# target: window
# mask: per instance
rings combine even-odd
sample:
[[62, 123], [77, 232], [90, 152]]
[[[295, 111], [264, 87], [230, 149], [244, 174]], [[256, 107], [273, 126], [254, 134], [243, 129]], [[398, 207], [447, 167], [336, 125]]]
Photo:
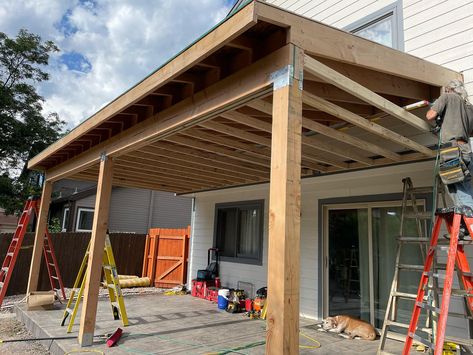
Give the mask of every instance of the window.
[[92, 225], [93, 221], [94, 209], [86, 208], [78, 208], [77, 219], [76, 227], [76, 231], [83, 232], [88, 232], [92, 231]]
[[214, 244], [220, 251], [221, 259], [228, 261], [255, 264], [261, 264], [262, 260], [263, 222], [264, 201], [259, 200], [257, 201], [250, 201], [221, 204], [216, 204], [215, 221], [215, 231]]
[[69, 224], [69, 220], [70, 210], [69, 208], [65, 208], [63, 213], [62, 226], [62, 232], [66, 232]]
[[403, 42], [402, 7], [399, 1], [389, 6], [358, 21], [345, 28], [346, 30], [359, 36], [396, 49], [403, 50], [404, 45]]

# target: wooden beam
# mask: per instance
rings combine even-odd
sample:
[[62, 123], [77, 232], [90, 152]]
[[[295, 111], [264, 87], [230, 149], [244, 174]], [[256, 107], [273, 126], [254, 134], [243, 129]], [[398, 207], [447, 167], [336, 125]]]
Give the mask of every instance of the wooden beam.
[[218, 123], [214, 121], [206, 122], [200, 124], [200, 126], [218, 132], [228, 135], [230, 137], [236, 137], [244, 140], [250, 142], [262, 145], [267, 147], [271, 147], [271, 138], [264, 137], [253, 133], [247, 132], [243, 130], [232, 127], [224, 124]]
[[269, 209], [268, 282], [268, 293], [266, 354], [299, 354], [299, 349], [300, 255], [300, 246], [301, 158], [301, 133], [302, 129], [301, 118], [302, 108], [301, 91], [298, 85], [299, 80], [295, 79], [293, 85], [287, 85], [274, 91], [273, 98], [273, 126], [271, 154], [271, 171]]
[[[302, 136], [302, 144], [308, 146], [315, 148], [320, 151], [323, 151], [330, 154], [325, 158], [329, 158], [331, 154], [337, 155], [347, 160], [353, 160], [358, 161], [366, 165], [373, 165], [372, 159], [363, 156], [341, 146], [333, 144], [329, 142], [323, 142], [315, 137], [310, 137]], [[271, 123], [266, 122], [235, 111], [223, 113], [221, 116], [227, 119], [267, 132], [271, 132]], [[340, 165], [332, 164], [341, 167], [345, 167], [344, 163], [340, 161]], [[331, 159], [332, 162], [337, 160]]]
[[270, 149], [264, 146], [256, 146], [251, 144], [238, 141], [233, 139], [229, 139], [225, 137], [218, 136], [214, 134], [208, 133], [198, 129], [190, 129], [182, 132], [182, 134], [191, 137], [199, 138], [199, 139], [217, 144], [234, 149], [239, 150], [243, 150], [248, 155], [253, 154], [251, 155], [259, 156], [264, 158], [268, 158], [268, 167], [270, 164]]
[[256, 168], [262, 171], [268, 170], [267, 171], [269, 174], [269, 169], [262, 169], [260, 167], [269, 168], [270, 164], [269, 158], [267, 159], [250, 156], [241, 152], [237, 152], [229, 149], [209, 144], [202, 141], [197, 140], [179, 136], [173, 136], [168, 139], [169, 141], [187, 146], [196, 149], [200, 149], [205, 151], [214, 153], [219, 154], [223, 156], [230, 157], [241, 162], [251, 163], [260, 166]]
[[79, 342], [81, 346], [92, 346], [96, 320], [96, 316], [102, 269], [103, 256], [105, 244], [105, 239], [108, 226], [110, 198], [112, 189], [113, 165], [113, 159], [103, 156], [100, 165], [100, 170], [97, 188], [92, 230], [86, 276], [84, 295], [84, 299], [82, 307], [79, 334]]
[[[307, 118], [303, 117], [302, 122], [303, 127], [318, 133], [353, 146], [366, 151], [386, 157], [394, 161], [400, 161], [401, 157], [400, 155], [387, 149], [381, 147], [345, 133], [314, 121]], [[266, 101], [260, 100], [256, 100], [249, 103], [247, 105], [262, 112], [268, 113], [272, 108], [272, 104]]]
[[70, 160], [48, 170], [48, 174], [51, 180], [58, 180], [74, 174], [85, 169], [89, 166], [97, 163], [101, 152], [106, 151], [109, 156], [119, 156], [129, 151], [134, 150], [175, 133], [185, 128], [217, 116], [222, 112], [241, 106], [245, 102], [256, 96], [265, 94], [268, 90], [271, 80], [269, 74], [282, 67], [284, 61], [288, 56], [289, 46], [285, 46], [234, 75], [230, 76], [171, 107], [117, 135]]
[[132, 88], [117, 98], [80, 125], [64, 137], [49, 147], [29, 161], [29, 168], [33, 169], [45, 158], [55, 152], [112, 116], [118, 113], [166, 83], [186, 70], [196, 63], [200, 62], [223, 46], [256, 24], [254, 4], [252, 3], [247, 5], [234, 15], [224, 21], [217, 27], [196, 42], [191, 45], [179, 55], [164, 65], [159, 69]]
[[[317, 57], [316, 59], [334, 70], [356, 82], [379, 94], [388, 95], [390, 100], [396, 97], [407, 98], [418, 100], [429, 100], [431, 97], [431, 86], [427, 84], [404, 78], [388, 74], [333, 60]], [[329, 84], [323, 79], [306, 71], [304, 78], [304, 90], [311, 90], [313, 85], [320, 85], [322, 84], [334, 87]], [[317, 93], [313, 92], [318, 96]]]
[[[113, 180], [113, 186], [117, 186], [131, 188], [141, 188], [151, 190], [164, 191], [176, 193], [183, 193], [190, 190], [188, 189], [179, 188], [171, 186], [164, 184], [160, 184], [150, 183], [146, 181], [138, 182], [130, 182], [123, 179], [116, 179], [114, 176]], [[97, 181], [97, 175], [93, 176], [82, 172], [72, 176], [71, 178], [76, 180], [91, 181]]]
[[[217, 166], [223, 169], [226, 169], [233, 172], [237, 168], [238, 171], [246, 175], [254, 177], [257, 174], [265, 171], [266, 169], [262, 169], [260, 165], [251, 163], [245, 163], [240, 160], [228, 157], [229, 156], [222, 156], [209, 151], [209, 152], [202, 150], [190, 148], [184, 145], [172, 144], [163, 141], [159, 141], [151, 146], [142, 148], [142, 150], [156, 148], [161, 150], [163, 149], [168, 152], [180, 153], [172, 155], [175, 159], [180, 157], [185, 161], [194, 162], [196, 161], [204, 166], [213, 167]], [[269, 160], [264, 167], [269, 167]], [[268, 174], [269, 177], [269, 169], [267, 169]]]
[[39, 216], [36, 216], [37, 220], [35, 236], [29, 275], [27, 290], [27, 295], [38, 290], [38, 283], [43, 251], [44, 239], [48, 224], [48, 216], [53, 184], [51, 182], [45, 181], [43, 187], [39, 211]]
[[425, 121], [393, 103], [363, 86], [339, 73], [322, 63], [309, 56], [305, 55], [305, 60], [304, 69], [310, 73], [320, 77], [329, 83], [373, 105], [381, 110], [423, 132], [430, 132], [431, 126]]
[[303, 97], [303, 101], [307, 104], [318, 107], [322, 110], [328, 113], [346, 121], [356, 126], [360, 127], [373, 134], [375, 134], [400, 145], [416, 151], [420, 152], [429, 157], [435, 156], [435, 152], [424, 146], [409, 139], [408, 138], [357, 115], [323, 99], [314, 96], [308, 93], [304, 92]]
[[296, 14], [290, 13], [265, 2], [256, 2], [256, 13], [258, 20], [275, 24], [289, 29], [288, 34], [288, 41], [304, 49], [306, 54], [329, 58], [339, 61], [410, 79], [441, 87], [454, 78], [462, 81], [462, 76], [457, 72], [419, 58], [360, 37]]
[[173, 179], [185, 181], [192, 181], [200, 183], [207, 182], [226, 184], [239, 183], [241, 184], [259, 180], [247, 178], [246, 180], [229, 175], [225, 176], [201, 170], [200, 171], [192, 170], [177, 166], [170, 166], [163, 164], [157, 159], [155, 160], [155, 164], [150, 164], [147, 160], [145, 164], [136, 158], [123, 156], [117, 159], [116, 166], [131, 168], [133, 169], [126, 169], [133, 174], [138, 173], [145, 175], [156, 177], [164, 176], [169, 179]]
[[[166, 167], [171, 168], [180, 168], [189, 169], [194, 172], [198, 172], [202, 173], [202, 169], [206, 169], [202, 165], [197, 162], [184, 161], [181, 159], [177, 159], [163, 152], [154, 151], [146, 150], [144, 153], [140, 151], [131, 152], [126, 155], [135, 159], [141, 159], [145, 161], [149, 161], [150, 164], [155, 164], [159, 161], [160, 164], [165, 164]], [[248, 174], [242, 174], [236, 171], [234, 172], [229, 172], [228, 170], [222, 169], [214, 165], [213, 167], [208, 167], [207, 171], [220, 176], [224, 179], [230, 177], [236, 177], [242, 179], [248, 179]], [[263, 172], [261, 175], [256, 174], [252, 175], [261, 177], [267, 175]]]

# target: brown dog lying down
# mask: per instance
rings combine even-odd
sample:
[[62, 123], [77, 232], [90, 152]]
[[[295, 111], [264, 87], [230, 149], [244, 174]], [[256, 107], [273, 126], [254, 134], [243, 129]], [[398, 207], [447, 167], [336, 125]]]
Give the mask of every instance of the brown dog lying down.
[[365, 340], [376, 340], [376, 331], [374, 327], [370, 324], [368, 322], [345, 315], [339, 315], [332, 317], [327, 317], [323, 322], [322, 328], [327, 331], [338, 333], [346, 333], [349, 337], [351, 339], [358, 337]]

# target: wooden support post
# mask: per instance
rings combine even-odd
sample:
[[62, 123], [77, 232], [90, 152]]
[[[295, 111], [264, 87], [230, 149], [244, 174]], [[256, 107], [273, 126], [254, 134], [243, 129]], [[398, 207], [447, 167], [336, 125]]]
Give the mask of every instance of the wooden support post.
[[34, 245], [31, 263], [28, 283], [27, 290], [27, 294], [38, 290], [38, 283], [43, 251], [44, 239], [48, 223], [47, 222], [50, 202], [51, 200], [52, 187], [53, 183], [46, 180], [44, 182], [40, 205], [39, 212], [39, 216], [37, 216], [37, 221]]
[[92, 345], [95, 326], [99, 290], [106, 233], [108, 226], [110, 198], [112, 189], [113, 163], [112, 159], [102, 155], [98, 182], [90, 247], [86, 275], [86, 281], [84, 295], [84, 302], [82, 307], [79, 334], [79, 343], [83, 346], [88, 346]]
[[[273, 119], [271, 157], [271, 169], [269, 215], [268, 284], [267, 333], [266, 354], [299, 354], [299, 339], [300, 245], [301, 149], [302, 115], [302, 92], [298, 78], [294, 78], [285, 85], [275, 88], [273, 95]], [[296, 47], [294, 53], [294, 73], [299, 73], [303, 52]]]

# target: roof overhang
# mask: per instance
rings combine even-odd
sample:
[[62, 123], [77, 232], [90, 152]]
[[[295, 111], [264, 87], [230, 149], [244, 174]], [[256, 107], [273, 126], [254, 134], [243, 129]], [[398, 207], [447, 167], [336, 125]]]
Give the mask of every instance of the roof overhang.
[[[256, 1], [247, 4], [150, 75], [77, 127], [67, 135], [30, 160], [28, 168], [46, 171], [47, 179], [53, 181], [64, 177], [96, 181], [101, 154], [115, 158], [114, 185], [148, 188], [179, 193], [269, 181], [271, 130], [271, 95], [274, 81], [292, 75], [303, 80], [304, 89], [302, 174], [306, 176], [427, 159], [433, 156], [429, 148], [435, 141], [426, 124], [418, 117], [423, 113], [422, 108], [409, 113], [401, 107], [420, 100], [431, 100], [439, 95], [440, 87], [452, 79], [462, 79], [459, 73], [261, 2]], [[303, 62], [297, 62], [297, 51]]]

